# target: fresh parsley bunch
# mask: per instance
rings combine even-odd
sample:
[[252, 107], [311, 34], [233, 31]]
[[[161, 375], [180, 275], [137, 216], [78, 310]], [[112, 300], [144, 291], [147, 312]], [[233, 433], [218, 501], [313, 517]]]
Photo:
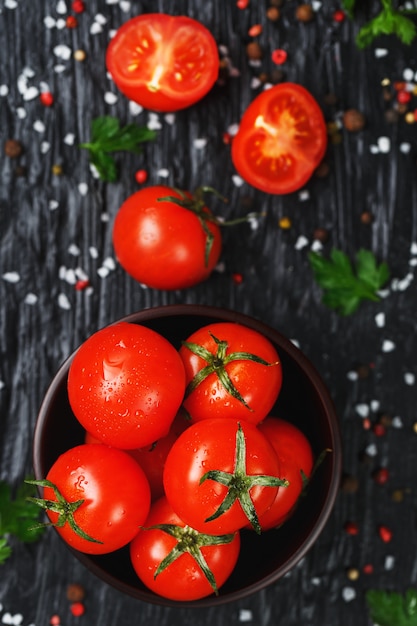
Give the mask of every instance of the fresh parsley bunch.
[[39, 507], [27, 500], [27, 497], [34, 495], [35, 490], [33, 486], [23, 483], [18, 488], [13, 499], [11, 486], [4, 481], [0, 481], [0, 564], [3, 564], [11, 554], [12, 550], [9, 539], [12, 536], [25, 543], [32, 543], [39, 539], [44, 530], [42, 527], [32, 528], [39, 521]]
[[[393, 0], [381, 0], [382, 7], [382, 11], [360, 29], [357, 36], [356, 41], [359, 48], [364, 48], [371, 44], [374, 39], [381, 35], [396, 35], [403, 43], [408, 45], [412, 43], [417, 34], [417, 28], [414, 22], [408, 16], [417, 13], [417, 10], [406, 10], [400, 11], [394, 8], [393, 4]], [[356, 0], [343, 0], [343, 7], [350, 18], [354, 18], [354, 11], [357, 3]]]
[[356, 263], [355, 268], [346, 254], [339, 250], [333, 249], [330, 254], [330, 260], [315, 252], [310, 252], [309, 259], [316, 281], [323, 288], [324, 294], [322, 300], [323, 304], [345, 316], [349, 315], [356, 311], [362, 300], [380, 301], [377, 293], [389, 279], [390, 273], [386, 263], [382, 263], [378, 266], [375, 257], [371, 251], [360, 249], [356, 256]]
[[88, 150], [91, 164], [95, 167], [101, 179], [107, 182], [115, 182], [118, 176], [116, 163], [110, 153], [124, 151], [137, 153], [141, 152], [142, 148], [141, 144], [152, 140], [156, 138], [156, 132], [146, 127], [139, 126], [135, 124], [129, 124], [122, 127], [118, 119], [110, 116], [104, 116], [93, 119], [91, 126], [91, 141], [86, 143], [82, 143], [80, 147]]
[[366, 598], [371, 617], [374, 623], [380, 626], [417, 626], [417, 589], [409, 589], [403, 594], [396, 592], [390, 592], [382, 590], [369, 590], [366, 594]]

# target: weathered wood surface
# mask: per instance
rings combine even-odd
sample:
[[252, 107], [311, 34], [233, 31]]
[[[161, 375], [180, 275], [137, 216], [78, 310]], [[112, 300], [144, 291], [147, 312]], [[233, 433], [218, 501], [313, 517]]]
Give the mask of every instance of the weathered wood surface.
[[[315, 21], [304, 25], [293, 18], [297, 1], [284, 2], [281, 19], [274, 24], [266, 19], [267, 1], [254, 0], [242, 11], [233, 0], [200, 0], [116, 2], [89, 0], [74, 29], [60, 27], [71, 12], [71, 3], [57, 0], [1, 0], [0, 5], [0, 144], [11, 138], [21, 140], [25, 154], [16, 162], [1, 152], [0, 219], [0, 476], [16, 486], [31, 469], [31, 441], [36, 416], [43, 394], [60, 363], [92, 332], [124, 315], [151, 306], [170, 303], [207, 303], [233, 308], [259, 318], [296, 340], [327, 381], [340, 416], [344, 446], [344, 471], [360, 480], [356, 494], [340, 493], [333, 514], [319, 540], [302, 563], [281, 582], [245, 600], [211, 610], [165, 609], [126, 598], [86, 572], [51, 530], [36, 546], [15, 545], [12, 556], [0, 569], [0, 612], [3, 622], [39, 626], [58, 613], [63, 624], [82, 623], [112, 626], [239, 624], [301, 626], [366, 626], [370, 623], [363, 592], [370, 588], [404, 590], [417, 584], [416, 477], [416, 341], [417, 186], [416, 181], [417, 124], [407, 123], [401, 113], [396, 123], [387, 122], [381, 80], [402, 81], [405, 69], [417, 71], [416, 44], [407, 47], [391, 37], [379, 39], [366, 50], [357, 49], [354, 39], [359, 25], [378, 11], [378, 0], [367, 2], [356, 21], [335, 22], [332, 16], [340, 4], [333, 0], [315, 4]], [[171, 118], [158, 115], [158, 139], [139, 156], [119, 155], [120, 179], [115, 185], [98, 182], [89, 171], [87, 154], [76, 146], [89, 138], [91, 119], [104, 113], [146, 125], [152, 118], [147, 111], [134, 115], [120, 93], [113, 104], [106, 103], [106, 93], [118, 94], [105, 72], [104, 55], [111, 31], [141, 10], [191, 15], [209, 27], [238, 74], [215, 88], [203, 101]], [[270, 73], [274, 68], [269, 56], [276, 47], [288, 51], [285, 78], [304, 85], [316, 96], [329, 122], [339, 122], [344, 109], [357, 108], [367, 116], [364, 130], [353, 134], [340, 127], [340, 142], [330, 143], [327, 158], [329, 176], [310, 180], [303, 195], [272, 197], [235, 182], [229, 147], [221, 139], [261, 88], [255, 83], [261, 69], [249, 64], [245, 51], [249, 27], [259, 22], [264, 28], [259, 40], [265, 51], [262, 68]], [[144, 166], [149, 172], [149, 184], [163, 182], [190, 190], [202, 183], [216, 186], [229, 200], [229, 205], [215, 204], [216, 212], [232, 217], [245, 214], [249, 195], [252, 209], [266, 214], [254, 228], [244, 224], [226, 232], [221, 268], [205, 283], [181, 292], [160, 292], [139, 287], [115, 262], [111, 241], [111, 222], [122, 200], [138, 187], [133, 173]], [[352, 316], [344, 319], [323, 306], [307, 260], [317, 227], [328, 229], [330, 236], [322, 252], [338, 247], [353, 257], [362, 246], [388, 262], [393, 276], [380, 303], [366, 303]], [[64, 591], [71, 581], [85, 585], [87, 614], [81, 618], [71, 617]], [[358, 407], [369, 411], [372, 424], [382, 411], [395, 419], [383, 438], [364, 428]], [[71, 271], [81, 267], [91, 281], [91, 290], [77, 291], [71, 283]], [[46, 85], [56, 98], [49, 109], [30, 93]], [[377, 485], [371, 475], [379, 465], [389, 468], [389, 483]], [[393, 528], [392, 542], [382, 543], [376, 530], [381, 523]], [[345, 534], [344, 523], [356, 520], [361, 530], [356, 537]], [[287, 215], [293, 223], [289, 231], [280, 230], [279, 219]], [[357, 364], [369, 366], [369, 376], [355, 378]], [[78, 49], [86, 50], [85, 62], [77, 62], [71, 54]], [[403, 502], [393, 502], [392, 492], [403, 488]], [[372, 224], [361, 222], [362, 211], [372, 212]], [[360, 571], [358, 580], [348, 579], [349, 567]], [[390, 150], [384, 153], [380, 138], [390, 139]], [[336, 94], [337, 104], [328, 106], [326, 95]], [[63, 165], [61, 177], [51, 173], [55, 164]], [[25, 176], [16, 176], [17, 163], [26, 167]], [[373, 574], [363, 574], [365, 564], [373, 564]], [[233, 274], [241, 274], [243, 282], [233, 280]]]

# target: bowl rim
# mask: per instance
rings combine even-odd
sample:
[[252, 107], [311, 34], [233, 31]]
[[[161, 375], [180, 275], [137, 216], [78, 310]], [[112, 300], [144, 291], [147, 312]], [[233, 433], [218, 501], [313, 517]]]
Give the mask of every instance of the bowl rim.
[[[129, 314], [105, 326], [111, 326], [121, 322], [138, 323], [174, 316], [193, 316], [217, 318], [223, 321], [247, 325], [270, 338], [281, 346], [303, 371], [307, 371], [313, 386], [328, 415], [328, 425], [332, 443], [332, 474], [324, 503], [315, 523], [301, 544], [283, 564], [272, 572], [253, 583], [224, 595], [210, 596], [193, 601], [177, 601], [159, 596], [150, 590], [142, 591], [116, 578], [92, 559], [92, 555], [84, 554], [73, 549], [59, 536], [65, 545], [86, 568], [100, 579], [119, 591], [138, 600], [162, 606], [192, 608], [213, 607], [243, 599], [271, 585], [293, 569], [310, 550], [322, 532], [332, 512], [339, 489], [342, 469], [342, 446], [340, 425], [332, 397], [321, 376], [307, 356], [287, 337], [273, 327], [253, 316], [227, 308], [217, 306], [185, 303], [163, 305], [146, 308]], [[45, 393], [38, 412], [34, 431], [32, 447], [33, 463], [35, 478], [43, 478], [40, 454], [40, 446], [44, 422], [47, 417], [49, 404], [65, 378], [70, 364], [78, 348], [76, 348], [63, 362], [55, 374]]]

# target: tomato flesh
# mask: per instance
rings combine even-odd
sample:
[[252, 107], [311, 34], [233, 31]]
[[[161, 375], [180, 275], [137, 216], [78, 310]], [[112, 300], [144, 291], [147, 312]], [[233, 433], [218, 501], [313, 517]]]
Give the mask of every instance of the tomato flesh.
[[219, 66], [217, 45], [211, 33], [199, 21], [183, 16], [151, 13], [138, 16], [123, 24], [109, 44], [106, 56], [107, 67], [119, 89], [129, 98], [145, 108], [163, 112], [174, 111], [187, 107], [201, 99], [211, 88], [217, 79]]
[[243, 116], [237, 133], [232, 142], [232, 160], [238, 172], [248, 183], [265, 192], [275, 194], [286, 194], [301, 188], [309, 179], [323, 158], [327, 147], [327, 130], [321, 109], [313, 97], [304, 87], [291, 83], [282, 83], [263, 92], [250, 104]]

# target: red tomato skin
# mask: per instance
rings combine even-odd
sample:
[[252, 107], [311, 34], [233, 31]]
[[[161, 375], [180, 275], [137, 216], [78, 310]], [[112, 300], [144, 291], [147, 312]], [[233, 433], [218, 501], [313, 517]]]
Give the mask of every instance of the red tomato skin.
[[[118, 549], [128, 544], [137, 533], [137, 529], [145, 522], [150, 509], [150, 487], [145, 474], [138, 464], [124, 451], [102, 445], [90, 444], [82, 444], [68, 450], [60, 456], [48, 472], [47, 477], [58, 489], [67, 501], [74, 502], [81, 500], [86, 500], [74, 513], [74, 518], [79, 527], [90, 536], [103, 543], [95, 543], [79, 536], [71, 529], [68, 523], [61, 527], [56, 527], [57, 531], [67, 544], [76, 550], [90, 554], [104, 554]], [[52, 488], [46, 487], [43, 492], [43, 497], [48, 500], [57, 501]], [[47, 511], [48, 517], [54, 524], [57, 520], [58, 513]]]
[[293, 512], [303, 489], [302, 471], [307, 477], [310, 477], [314, 462], [313, 452], [309, 442], [303, 433], [293, 424], [285, 420], [271, 416], [264, 420], [258, 427], [272, 445], [279, 459], [282, 477], [289, 481], [288, 487], [280, 487], [270, 508], [258, 518], [263, 531], [277, 527], [289, 518]]
[[305, 185], [324, 157], [327, 147], [327, 129], [323, 114], [318, 104], [311, 94], [303, 86], [293, 83], [282, 83], [264, 91], [255, 98], [243, 114], [238, 130], [233, 140], [231, 154], [233, 163], [239, 175], [252, 186], [270, 194], [288, 194], [296, 191]]
[[[215, 512], [228, 492], [226, 487], [212, 480], [206, 480], [200, 485], [200, 478], [209, 470], [220, 470], [233, 473], [235, 459], [236, 435], [239, 422], [242, 427], [246, 443], [246, 471], [248, 475], [258, 475], [262, 474], [280, 477], [280, 469], [278, 459], [271, 445], [255, 425], [238, 419], [226, 418], [214, 418], [200, 421], [190, 426], [174, 443], [166, 459], [163, 478], [166, 497], [174, 510], [185, 523], [200, 532], [211, 534], [221, 534], [234, 532], [247, 525], [248, 519], [237, 500], [230, 509], [214, 520], [208, 522], [204, 521]], [[255, 486], [250, 489], [250, 495], [259, 517], [272, 503], [277, 493], [277, 488]]]
[[218, 78], [219, 66], [219, 56], [216, 42], [209, 30], [199, 22], [187, 16], [176, 16], [160, 13], [151, 13], [137, 16], [127, 21], [119, 28], [109, 44], [106, 54], [106, 66], [116, 85], [125, 96], [146, 109], [162, 112], [172, 112], [186, 108], [196, 103], [209, 92]]
[[149, 445], [167, 434], [182, 401], [185, 387], [185, 372], [177, 351], [172, 344], [158, 333], [142, 325], [121, 322], [99, 330], [89, 337], [78, 349], [70, 366], [68, 378], [68, 396], [71, 407], [77, 419], [85, 429], [102, 442], [118, 448], [131, 449]]
[[[248, 409], [242, 402], [234, 398], [221, 384], [215, 373], [211, 374], [190, 393], [183, 403], [193, 422], [216, 417], [225, 417], [229, 415], [234, 419], [238, 418], [256, 424], [266, 417], [277, 400], [282, 384], [282, 368], [278, 354], [272, 343], [259, 333], [242, 325], [226, 322], [219, 322], [201, 328], [188, 337], [187, 341], [202, 345], [215, 355], [217, 346], [210, 334], [210, 332], [217, 338], [228, 342], [228, 353], [243, 351], [259, 356], [272, 365], [268, 366], [245, 360], [233, 361], [226, 365], [226, 371], [234, 384], [252, 410]], [[193, 353], [185, 346], [181, 346], [179, 352], [184, 364], [187, 386], [201, 368], [207, 365], [206, 361]]]
[[206, 236], [197, 215], [190, 210], [169, 201], [159, 202], [159, 198], [170, 196], [182, 198], [178, 191], [164, 185], [157, 185], [144, 188], [134, 193], [124, 201], [116, 215], [113, 225], [113, 244], [116, 256], [123, 269], [137, 281], [149, 287], [162, 290], [172, 290], [190, 287], [207, 279], [218, 262], [222, 247], [222, 238], [219, 226], [211, 221], [206, 223], [214, 238], [207, 265], [205, 259]]
[[[130, 544], [130, 553], [132, 564], [138, 576], [147, 587], [159, 595], [177, 601], [184, 601], [196, 600], [213, 594], [213, 590], [197, 563], [189, 554], [183, 554], [154, 579], [154, 574], [160, 563], [175, 546], [178, 540], [158, 529], [147, 530], [150, 526], [158, 524], [173, 524], [181, 527], [185, 526], [184, 522], [176, 515], [166, 498], [162, 497], [154, 503], [144, 526]], [[236, 565], [240, 550], [240, 535], [238, 531], [231, 543], [217, 546], [205, 546], [200, 549], [216, 580], [217, 588], [221, 587], [228, 578]]]

